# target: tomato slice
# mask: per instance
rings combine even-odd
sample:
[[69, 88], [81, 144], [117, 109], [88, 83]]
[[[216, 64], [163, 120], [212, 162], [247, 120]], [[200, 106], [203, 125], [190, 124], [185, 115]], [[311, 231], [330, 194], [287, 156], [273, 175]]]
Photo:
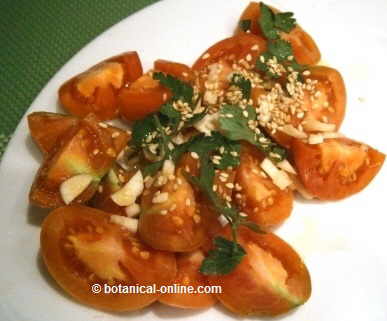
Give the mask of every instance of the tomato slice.
[[53, 211], [46, 217], [42, 225], [41, 238], [41, 252], [48, 270], [52, 276], [65, 291], [80, 302], [100, 309], [114, 311], [125, 311], [141, 309], [158, 299], [159, 294], [147, 294], [103, 293], [93, 293], [91, 288], [92, 284], [100, 284], [103, 288], [105, 284], [114, 285], [158, 285], [168, 284], [176, 275], [176, 261], [174, 255], [169, 253], [158, 251], [146, 246], [134, 235], [110, 222], [110, 215], [99, 210], [83, 206], [76, 205], [59, 208]]
[[70, 113], [76, 116], [83, 117], [92, 112], [94, 112], [101, 120], [105, 120], [117, 118], [118, 114], [117, 96], [119, 89], [124, 87], [133, 82], [143, 74], [142, 67], [137, 52], [130, 51], [108, 59], [92, 67], [86, 71], [72, 78], [63, 84], [59, 90], [59, 99], [64, 108]]
[[195, 71], [200, 71], [212, 64], [223, 61], [232, 65], [234, 63], [239, 63], [243, 61], [247, 64], [255, 64], [256, 58], [264, 52], [265, 52], [267, 47], [265, 39], [260, 36], [242, 33], [220, 41], [209, 48], [197, 59], [192, 68]]
[[[310, 73], [306, 78], [313, 82], [314, 89], [311, 91], [304, 90], [300, 108], [297, 110], [302, 110], [303, 117], [300, 117], [298, 112], [291, 114], [290, 111], [287, 115], [290, 117], [289, 124], [296, 128], [301, 125], [304, 127], [303, 131], [308, 134], [318, 132], [317, 130], [310, 129], [305, 125], [310, 119], [329, 124], [335, 124], [334, 131], [338, 131], [341, 125], [345, 115], [346, 105], [346, 88], [341, 74], [335, 69], [324, 66], [313, 66], [309, 68]], [[292, 140], [292, 137], [279, 130], [273, 136], [278, 143], [289, 148]]]
[[327, 139], [323, 143], [316, 145], [308, 145], [298, 140], [294, 140], [292, 146], [293, 158], [301, 180], [308, 192], [322, 200], [339, 200], [359, 192], [369, 184], [379, 171], [385, 159], [385, 155], [369, 146], [352, 140], [347, 138], [338, 138], [336, 139]]
[[[44, 155], [48, 155], [56, 147], [69, 131], [79, 124], [80, 119], [73, 116], [47, 112], [35, 112], [28, 115], [28, 124], [32, 138]], [[107, 125], [102, 130], [107, 132], [107, 134], [112, 136], [113, 144], [116, 150], [119, 151], [125, 147], [129, 139], [128, 133], [123, 130], [113, 126]]]
[[77, 125], [80, 120], [76, 117], [53, 113], [45, 112], [36, 112], [29, 114], [27, 118], [30, 132], [32, 138], [38, 147], [44, 155], [48, 155], [55, 147], [59, 139], [63, 137], [69, 130]]
[[[298, 63], [308, 65], [315, 65], [320, 61], [321, 57], [320, 51], [312, 37], [306, 32], [298, 25], [289, 33], [282, 33], [281, 36], [284, 39], [290, 42], [293, 48], [294, 55]], [[251, 2], [244, 11], [241, 16], [240, 21], [245, 20], [250, 20], [250, 27], [249, 29], [251, 33], [263, 37], [263, 34], [261, 30], [258, 22], [260, 17], [260, 3], [255, 2]], [[238, 23], [237, 34], [244, 33], [244, 31], [240, 29]], [[276, 14], [280, 11], [272, 7], [271, 8]]]
[[119, 93], [118, 98], [118, 102], [120, 114], [124, 120], [128, 121], [139, 120], [152, 113], [157, 111], [171, 96], [170, 90], [162, 86], [161, 86], [157, 80], [154, 80], [150, 74], [145, 74], [134, 82], [129, 88], [122, 88]]
[[[121, 150], [115, 148], [111, 132], [106, 130], [105, 126], [101, 127], [98, 119], [92, 113], [85, 118], [80, 121], [78, 125], [71, 129], [45, 160], [38, 172], [36, 176], [30, 192], [30, 202], [36, 205], [47, 208], [54, 208], [65, 205], [60, 193], [60, 187], [62, 183], [73, 176], [80, 174], [87, 174], [91, 175], [93, 179], [90, 185], [72, 202], [79, 203], [83, 203], [89, 200], [95, 192], [98, 186], [99, 181], [108, 171]], [[124, 131], [125, 137], [125, 143], [130, 138]]]
[[[204, 286], [208, 285], [206, 278], [198, 271], [204, 258], [203, 254], [200, 250], [194, 251], [196, 252], [178, 254], [176, 259], [178, 272], [176, 277], [171, 284], [182, 285], [187, 287], [192, 286], [196, 291], [200, 290], [199, 286], [205, 287]], [[212, 307], [216, 302], [216, 298], [213, 294], [203, 293], [170, 293], [162, 295], [159, 299], [159, 301], [164, 304], [174, 307], [196, 309]]]
[[236, 182], [240, 187], [241, 191], [236, 191], [234, 195], [235, 200], [243, 212], [247, 214], [250, 220], [256, 223], [263, 229], [270, 229], [284, 222], [290, 216], [293, 206], [293, 192], [289, 189], [283, 190], [279, 189], [265, 173], [261, 170], [260, 165], [264, 157], [258, 149], [250, 145], [244, 145], [241, 152], [241, 161], [237, 171]]
[[198, 212], [193, 189], [188, 182], [181, 171], [177, 171], [174, 179], [169, 179], [163, 186], [158, 186], [157, 179], [153, 185], [144, 191], [141, 201], [141, 206], [142, 210], [139, 223], [139, 233], [144, 242], [157, 249], [178, 252], [189, 252], [198, 249], [204, 241], [205, 235], [203, 223], [200, 214]]
[[190, 83], [194, 78], [194, 74], [190, 67], [184, 64], [176, 62], [174, 62], [166, 60], [159, 59], [154, 62], [154, 70], [157, 71], [163, 72], [163, 73], [171, 75], [185, 82], [186, 82]]
[[[212, 276], [208, 277], [210, 285], [221, 285], [222, 293], [216, 295], [219, 301], [227, 308], [233, 312], [244, 315], [277, 315], [288, 311], [306, 302], [311, 295], [311, 282], [308, 270], [297, 253], [284, 241], [272, 233], [256, 233], [242, 226], [238, 234], [238, 241], [247, 253], [240, 264], [230, 273], [226, 275]], [[230, 232], [227, 227], [222, 234], [231, 240]]]

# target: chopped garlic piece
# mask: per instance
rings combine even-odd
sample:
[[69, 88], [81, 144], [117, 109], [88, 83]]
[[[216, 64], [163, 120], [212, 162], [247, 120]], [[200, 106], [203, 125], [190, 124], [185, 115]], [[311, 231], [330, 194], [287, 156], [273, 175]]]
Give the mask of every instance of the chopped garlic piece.
[[307, 134], [297, 129], [294, 126], [290, 125], [286, 125], [279, 128], [277, 129], [284, 133], [288, 135], [296, 138], [303, 139], [307, 138]]
[[117, 215], [113, 215], [110, 217], [110, 221], [115, 224], [119, 225], [124, 228], [128, 230], [132, 233], [136, 233], [138, 228], [138, 219], [131, 218], [123, 216]]
[[281, 169], [292, 174], [297, 175], [297, 173], [295, 169], [293, 167], [286, 158], [282, 161], [277, 163], [277, 166]]
[[324, 139], [323, 135], [319, 134], [311, 134], [308, 139], [308, 143], [311, 144], [319, 144], [323, 143]]
[[286, 188], [292, 184], [292, 182], [290, 178], [287, 173], [277, 168], [271, 160], [267, 158], [265, 158], [262, 162], [260, 166], [272, 180], [275, 185], [282, 190], [286, 189]]
[[322, 122], [317, 120], [313, 118], [307, 118], [303, 123], [304, 129], [308, 131], [327, 132], [331, 132], [335, 131], [336, 126], [335, 124], [327, 123]]
[[111, 195], [111, 199], [119, 206], [127, 206], [131, 205], [135, 202], [137, 198], [143, 191], [144, 187], [144, 183], [142, 174], [140, 169], [121, 189]]
[[218, 218], [218, 220], [222, 227], [223, 227], [229, 223], [226, 218], [222, 215], [219, 215]]
[[72, 177], [64, 181], [60, 186], [60, 194], [63, 200], [66, 205], [69, 204], [76, 198], [89, 186], [93, 179], [93, 176], [92, 176], [88, 174], [80, 174]]
[[167, 176], [172, 175], [175, 173], [175, 166], [173, 162], [173, 161], [168, 159], [164, 161], [162, 171], [163, 175]]
[[219, 118], [219, 113], [215, 113], [213, 114], [209, 114], [205, 115], [202, 119], [194, 124], [194, 128], [198, 130], [199, 132], [203, 133], [207, 136], [211, 136], [211, 131], [215, 131], [219, 126], [218, 122]]
[[129, 217], [136, 217], [140, 213], [141, 209], [139, 205], [140, 204], [135, 203], [131, 205], [130, 205], [125, 208], [126, 215]]

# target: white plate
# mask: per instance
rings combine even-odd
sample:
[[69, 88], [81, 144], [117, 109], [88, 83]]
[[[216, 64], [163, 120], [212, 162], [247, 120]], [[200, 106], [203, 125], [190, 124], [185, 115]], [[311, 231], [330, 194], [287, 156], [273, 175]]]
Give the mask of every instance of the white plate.
[[[365, 191], [344, 201], [329, 203], [296, 203], [292, 216], [278, 232], [298, 250], [307, 263], [313, 279], [313, 293], [309, 302], [294, 312], [278, 319], [304, 321], [347, 321], [361, 320], [374, 321], [387, 320], [387, 253], [385, 247], [387, 243], [387, 215], [385, 207], [387, 170], [385, 165], [380, 174]], [[97, 311], [76, 303], [61, 291], [47, 273], [39, 257], [39, 226], [45, 213], [28, 206], [28, 190], [42, 158], [29, 137], [25, 118], [23, 117], [3, 159], [0, 170], [0, 251], [1, 255], [0, 274], [0, 321], [118, 320], [146, 318], [151, 321], [172, 318], [224, 320], [236, 318], [219, 307], [197, 312], [172, 309], [156, 304], [138, 313], [112, 314]], [[385, 77], [386, 73], [387, 39], [386, 1], [304, 1], [274, 1], [270, 3], [280, 8], [294, 11], [302, 26], [312, 34], [323, 52], [323, 60], [341, 71], [348, 87], [348, 103], [347, 116], [342, 130], [349, 136], [366, 142], [386, 152], [387, 140], [384, 132], [387, 115], [385, 94], [386, 90]], [[40, 110], [56, 111], [57, 89], [68, 78], [105, 58], [127, 50], [138, 50], [147, 69], [156, 58], [175, 60], [190, 64], [207, 47], [214, 42], [230, 35], [242, 10], [248, 2], [239, 0], [166, 0], [151, 6], [129, 17], [105, 32], [80, 51], [52, 78], [33, 103], [28, 112]]]

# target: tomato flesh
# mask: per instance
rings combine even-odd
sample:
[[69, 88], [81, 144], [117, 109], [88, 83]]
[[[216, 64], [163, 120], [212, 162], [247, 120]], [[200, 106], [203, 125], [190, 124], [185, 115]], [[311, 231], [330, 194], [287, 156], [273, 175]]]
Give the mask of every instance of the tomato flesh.
[[[188, 252], [199, 248], [203, 242], [205, 237], [204, 228], [200, 213], [198, 213], [193, 189], [187, 181], [181, 171], [178, 171], [174, 179], [170, 180], [164, 185], [160, 187], [155, 186], [155, 184], [144, 192], [141, 201], [142, 212], [140, 216], [139, 227], [139, 233], [143, 241], [154, 248], [167, 251], [182, 252]], [[163, 201], [155, 201], [156, 192], [160, 190], [159, 194], [168, 195]]]
[[176, 62], [174, 62], [166, 60], [159, 59], [154, 62], [154, 70], [157, 71], [173, 76], [185, 82], [190, 82], [194, 79], [194, 75], [193, 72], [190, 67], [184, 64]]
[[[177, 259], [177, 266], [178, 270], [177, 275], [172, 284], [191, 286], [197, 291], [199, 286], [205, 286], [208, 284], [204, 276], [198, 271], [204, 258], [203, 253], [199, 250], [194, 252], [178, 254]], [[205, 293], [170, 293], [162, 295], [159, 299], [159, 301], [164, 304], [175, 307], [195, 309], [206, 308], [212, 306], [216, 303], [216, 299], [214, 295]]]
[[322, 200], [339, 200], [359, 192], [369, 184], [379, 171], [385, 160], [385, 155], [369, 146], [359, 143], [347, 138], [340, 138], [336, 139], [329, 139], [318, 145], [309, 145], [297, 140], [293, 140], [292, 147], [293, 159], [301, 180], [308, 192]]
[[41, 233], [41, 250], [43, 258], [49, 272], [62, 288], [73, 297], [83, 303], [99, 309], [114, 311], [128, 311], [140, 309], [157, 300], [159, 294], [112, 294], [101, 292], [97, 294], [91, 291], [91, 285], [95, 284], [124, 285], [145, 285], [154, 284], [159, 285], [168, 283], [176, 276], [176, 261], [174, 255], [154, 250], [141, 243], [136, 236], [110, 222], [110, 214], [84, 206], [75, 205], [62, 207], [51, 212], [44, 220]]
[[[44, 155], [48, 155], [51, 151], [55, 150], [56, 145], [61, 144], [61, 141], [69, 131], [79, 124], [80, 118], [72, 116], [46, 112], [35, 112], [28, 115], [28, 121], [31, 137]], [[121, 151], [126, 145], [129, 139], [128, 133], [121, 129], [108, 125], [103, 130], [112, 136], [113, 144], [116, 151]]]
[[[221, 285], [222, 293], [216, 295], [219, 301], [227, 308], [233, 312], [244, 315], [257, 315], [261, 316], [268, 315], [272, 316], [284, 313], [307, 301], [311, 293], [311, 282], [308, 270], [296, 252], [283, 240], [271, 233], [256, 233], [246, 228], [239, 228], [238, 241], [247, 253], [240, 264], [228, 275], [208, 276], [209, 284], [214, 285]], [[227, 227], [223, 232], [223, 236], [230, 238], [230, 231]]]
[[140, 60], [136, 52], [127, 52], [122, 54], [108, 59], [92, 67], [88, 70], [72, 78], [63, 84], [59, 90], [59, 99], [64, 108], [70, 113], [76, 116], [83, 117], [92, 112], [96, 114], [101, 120], [107, 120], [117, 118], [118, 114], [118, 106], [117, 97], [119, 89], [124, 87], [133, 82], [142, 75], [142, 68]]
[[241, 163], [237, 170], [236, 181], [241, 187], [241, 191], [235, 193], [234, 198], [236, 202], [240, 205], [242, 211], [246, 213], [251, 221], [255, 222], [264, 229], [270, 229], [284, 222], [290, 216], [293, 206], [293, 195], [292, 191], [288, 189], [284, 190], [279, 189], [265, 173], [261, 170], [260, 165], [264, 157], [258, 149], [249, 145], [244, 145], [241, 154]]
[[[30, 192], [30, 201], [37, 206], [48, 208], [54, 208], [65, 205], [59, 191], [60, 185], [69, 178], [75, 175], [82, 174], [89, 174], [93, 177], [93, 181], [86, 190], [72, 202], [83, 203], [89, 200], [94, 194], [100, 180], [109, 170], [120, 151], [116, 149], [110, 131], [106, 131], [106, 128], [100, 126], [98, 119], [91, 114], [79, 122], [79, 124], [70, 130], [45, 160], [38, 172], [36, 176]], [[123, 141], [127, 142], [129, 136], [125, 133], [125, 138]]]

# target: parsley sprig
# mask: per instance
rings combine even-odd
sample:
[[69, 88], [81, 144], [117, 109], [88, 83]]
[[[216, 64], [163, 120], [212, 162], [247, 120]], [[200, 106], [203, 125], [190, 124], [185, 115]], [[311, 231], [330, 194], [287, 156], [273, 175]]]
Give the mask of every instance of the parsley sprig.
[[259, 24], [263, 33], [266, 38], [271, 40], [275, 40], [280, 38], [280, 32], [284, 32], [288, 33], [296, 27], [296, 21], [293, 17], [293, 12], [274, 13], [272, 9], [268, 6], [262, 2], [260, 4], [260, 13]]
[[[293, 50], [291, 44], [287, 41], [281, 38], [281, 32], [288, 33], [294, 29], [297, 24], [292, 12], [274, 13], [272, 9], [262, 2], [260, 4], [260, 17], [258, 22], [263, 34], [268, 40], [268, 50], [258, 58], [256, 62], [256, 68], [261, 71], [265, 72], [266, 76], [270, 78], [279, 78], [278, 74], [272, 72], [267, 64], [267, 62], [275, 57], [277, 61], [283, 65], [286, 69], [290, 67], [296, 71], [301, 71], [306, 68], [298, 63], [294, 58]], [[290, 56], [293, 59], [289, 59]]]
[[234, 73], [232, 76], [231, 81], [231, 85], [233, 85], [239, 87], [242, 93], [242, 98], [245, 99], [249, 99], [251, 95], [251, 90], [252, 88], [251, 81], [248, 79], [239, 74]]
[[257, 120], [257, 115], [255, 109], [249, 105], [243, 110], [239, 106], [233, 105], [225, 105], [221, 108], [219, 122], [221, 131], [223, 135], [231, 140], [240, 141], [240, 140], [249, 142], [257, 147], [268, 157], [273, 161], [278, 162], [283, 160], [287, 157], [286, 149], [277, 144], [263, 133], [262, 131], [256, 131], [250, 127], [254, 127], [254, 125], [249, 125]]
[[170, 89], [173, 95], [172, 100], [176, 100], [180, 99], [189, 103], [191, 103], [193, 98], [194, 92], [192, 86], [191, 86], [187, 83], [180, 80], [170, 75], [162, 73], [163, 72], [154, 72], [153, 74], [153, 78], [158, 81], [164, 86]]

